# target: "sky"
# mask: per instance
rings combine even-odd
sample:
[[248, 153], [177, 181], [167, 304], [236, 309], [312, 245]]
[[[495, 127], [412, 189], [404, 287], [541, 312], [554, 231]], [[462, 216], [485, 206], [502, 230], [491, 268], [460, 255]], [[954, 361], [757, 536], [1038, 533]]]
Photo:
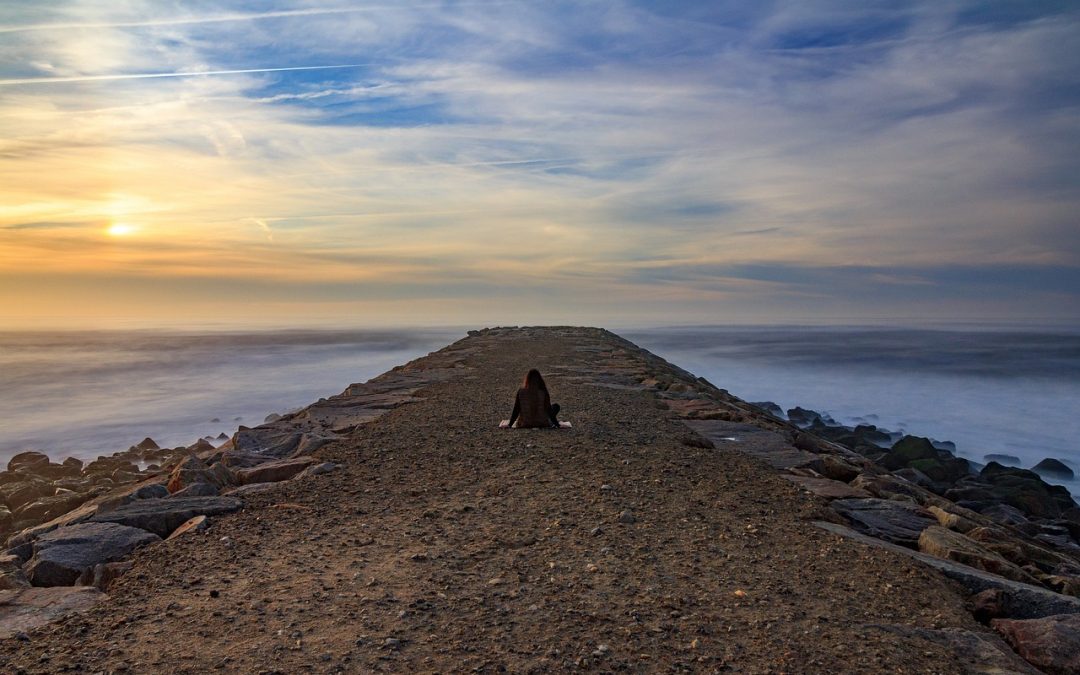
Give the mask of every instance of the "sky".
[[0, 313], [6, 328], [147, 325], [493, 325], [559, 323], [618, 325], [769, 323], [1080, 323], [1080, 5], [1072, 1], [578, 1], [217, 2], [208, 0], [0, 1]]

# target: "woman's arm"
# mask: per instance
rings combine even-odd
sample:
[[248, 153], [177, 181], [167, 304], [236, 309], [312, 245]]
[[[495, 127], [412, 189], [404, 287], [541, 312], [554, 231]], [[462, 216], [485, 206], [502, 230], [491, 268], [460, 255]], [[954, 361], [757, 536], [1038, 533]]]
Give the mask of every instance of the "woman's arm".
[[515, 401], [513, 409], [511, 416], [509, 420], [508, 428], [513, 428], [514, 424], [520, 413], [520, 403], [519, 398], [515, 395]]

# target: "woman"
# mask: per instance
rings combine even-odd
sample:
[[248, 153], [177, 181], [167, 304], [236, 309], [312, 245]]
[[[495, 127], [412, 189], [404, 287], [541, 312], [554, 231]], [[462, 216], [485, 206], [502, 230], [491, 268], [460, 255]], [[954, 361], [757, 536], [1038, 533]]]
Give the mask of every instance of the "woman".
[[537, 369], [530, 369], [526, 375], [522, 387], [518, 390], [513, 410], [509, 422], [509, 428], [513, 428], [517, 422], [517, 428], [532, 428], [559, 427], [557, 416], [561, 406], [551, 403], [545, 382]]

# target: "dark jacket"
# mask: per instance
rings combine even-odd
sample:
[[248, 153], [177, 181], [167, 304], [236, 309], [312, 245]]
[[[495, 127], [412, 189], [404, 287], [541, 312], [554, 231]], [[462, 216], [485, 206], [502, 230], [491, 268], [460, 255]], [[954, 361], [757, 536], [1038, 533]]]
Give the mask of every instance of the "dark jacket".
[[552, 409], [549, 395], [546, 390], [520, 388], [517, 393], [514, 407], [510, 422], [511, 427], [517, 421], [517, 428], [531, 428], [550, 427], [555, 425], [552, 414]]

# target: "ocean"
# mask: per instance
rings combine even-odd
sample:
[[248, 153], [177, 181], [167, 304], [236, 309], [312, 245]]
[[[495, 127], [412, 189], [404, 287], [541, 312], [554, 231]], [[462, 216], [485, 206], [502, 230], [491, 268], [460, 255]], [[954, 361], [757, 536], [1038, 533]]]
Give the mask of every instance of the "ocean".
[[239, 425], [258, 426], [271, 413], [281, 414], [344, 391], [351, 383], [359, 383], [465, 336], [465, 330], [431, 330], [398, 331], [302, 330], [245, 332], [101, 331], [75, 332], [0, 332], [0, 460], [5, 465], [11, 455], [30, 448], [45, 451], [54, 461], [70, 456], [88, 459], [126, 449], [149, 436], [163, 447], [188, 446], [204, 436], [232, 435]]
[[[738, 327], [619, 329], [617, 333], [747, 401], [773, 401], [785, 409], [797, 406], [818, 410], [849, 426], [862, 422], [957, 444], [957, 455], [982, 463], [990, 452], [1015, 455], [1026, 468], [1048, 456], [1060, 459], [1080, 473], [1080, 332], [1016, 330], [903, 330], [870, 328]], [[465, 329], [401, 330], [306, 330], [233, 332], [117, 331], [61, 332], [0, 332], [0, 462], [25, 449], [40, 449], [56, 459], [72, 456], [87, 459], [125, 449], [148, 436], [163, 446], [189, 445], [201, 437], [233, 434], [238, 425], [256, 426], [268, 415], [298, 409], [463, 337]], [[1065, 483], [1074, 494], [1080, 494], [1080, 482]]]
[[[882, 328], [788, 327], [699, 327], [623, 331], [624, 337], [745, 400], [753, 402], [773, 401], [785, 410], [799, 406], [828, 414], [845, 425], [864, 423], [957, 444], [957, 455], [984, 464], [986, 454], [1006, 454], [1019, 458], [1018, 465], [1028, 469], [1047, 456], [1060, 459], [1080, 475], [1080, 332], [1065, 330], [905, 330]], [[1080, 482], [1047, 480], [1067, 486], [1074, 495], [1080, 495]]]

